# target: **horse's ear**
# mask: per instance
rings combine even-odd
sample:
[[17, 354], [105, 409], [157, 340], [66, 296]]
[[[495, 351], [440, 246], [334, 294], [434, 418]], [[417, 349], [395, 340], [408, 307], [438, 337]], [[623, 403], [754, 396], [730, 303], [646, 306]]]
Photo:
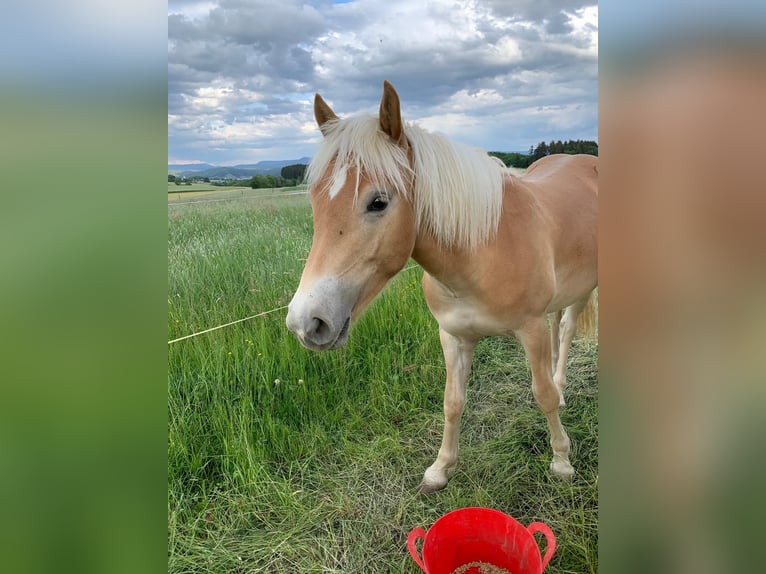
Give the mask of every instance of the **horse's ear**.
[[334, 112], [318, 93], [316, 93], [314, 101], [314, 114], [318, 125], [323, 134], [325, 133], [323, 126], [328, 120], [339, 119]]
[[398, 143], [404, 143], [403, 124], [400, 111], [400, 103], [398, 95], [392, 84], [387, 81], [384, 81], [383, 95], [380, 106], [379, 121], [382, 130]]

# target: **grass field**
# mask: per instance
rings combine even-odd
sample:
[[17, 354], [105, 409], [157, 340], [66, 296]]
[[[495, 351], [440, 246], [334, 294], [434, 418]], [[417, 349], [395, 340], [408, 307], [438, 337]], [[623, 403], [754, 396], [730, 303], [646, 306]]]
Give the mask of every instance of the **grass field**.
[[[414, 526], [428, 527], [445, 512], [474, 504], [503, 510], [525, 524], [539, 519], [555, 531], [559, 545], [546, 573], [597, 573], [598, 448], [597, 347], [595, 341], [575, 340], [570, 358], [568, 404], [561, 416], [574, 445], [571, 458], [577, 473], [570, 485], [549, 477], [550, 450], [546, 424], [532, 397], [528, 369], [518, 342], [508, 339], [486, 339], [477, 346], [464, 416], [459, 467], [445, 491], [425, 496], [416, 491], [422, 474], [438, 452], [442, 428], [442, 396], [445, 376], [436, 323], [428, 311], [419, 286], [422, 270], [416, 266], [399, 274], [352, 331], [348, 346], [336, 352], [317, 354], [302, 348], [284, 326], [284, 310], [169, 345], [168, 408], [168, 570], [173, 573], [209, 572], [214, 573], [419, 573], [406, 550], [406, 536]], [[169, 340], [287, 304], [296, 288], [311, 239], [311, 212], [305, 195], [270, 196], [257, 201], [244, 199], [196, 204], [168, 203]]]
[[177, 186], [172, 183], [168, 183], [168, 202], [186, 203], [208, 201], [216, 201], [240, 199], [259, 199], [275, 196], [280, 196], [292, 193], [305, 192], [307, 187], [303, 185], [281, 188], [268, 188], [254, 189], [250, 187], [237, 187], [215, 186], [203, 183]]

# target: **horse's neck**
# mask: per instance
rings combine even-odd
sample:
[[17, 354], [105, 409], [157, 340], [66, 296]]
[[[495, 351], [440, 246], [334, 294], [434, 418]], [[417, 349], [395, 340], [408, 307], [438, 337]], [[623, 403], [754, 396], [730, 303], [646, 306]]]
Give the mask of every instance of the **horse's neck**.
[[[506, 182], [501, 219], [496, 233], [487, 243], [472, 250], [466, 247], [446, 247], [438, 243], [433, 235], [425, 230], [418, 231], [412, 257], [430, 275], [450, 290], [456, 293], [475, 290], [487, 276], [502, 274], [510, 279], [532, 273], [539, 260], [542, 246], [549, 244], [550, 225], [544, 225], [548, 217], [536, 196], [520, 179], [508, 178]], [[511, 258], [511, 254], [522, 254]]]
[[455, 289], [469, 281], [479, 266], [486, 272], [488, 266], [495, 264], [498, 253], [496, 241], [506, 241], [507, 251], [519, 246], [516, 238], [510, 240], [506, 231], [504, 236], [501, 229], [511, 227], [526, 227], [537, 212], [536, 200], [518, 180], [509, 175], [506, 179], [501, 220], [496, 235], [485, 245], [479, 246], [473, 250], [466, 247], [448, 247], [439, 244], [432, 233], [421, 229], [418, 233], [412, 257], [430, 275], [445, 285]]
[[412, 257], [427, 273], [449, 288], [458, 289], [465, 279], [468, 268], [471, 264], [472, 257], [468, 250], [461, 248], [440, 246], [432, 234], [420, 232], [418, 236], [413, 250]]

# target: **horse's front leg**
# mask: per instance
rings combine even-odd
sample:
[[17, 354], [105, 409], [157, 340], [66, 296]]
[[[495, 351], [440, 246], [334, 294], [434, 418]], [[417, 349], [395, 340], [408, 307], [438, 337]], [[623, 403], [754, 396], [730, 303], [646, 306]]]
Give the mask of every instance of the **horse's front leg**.
[[440, 328], [440, 339], [445, 359], [447, 376], [444, 397], [444, 415], [445, 419], [442, 443], [435, 461], [425, 472], [423, 480], [420, 487], [423, 492], [431, 492], [444, 488], [455, 467], [457, 460], [461, 417], [464, 409], [467, 382], [470, 372], [474, 348], [477, 342], [452, 335]]
[[545, 317], [528, 321], [516, 334], [523, 346], [532, 374], [532, 386], [534, 398], [547, 420], [550, 433], [550, 442], [553, 452], [553, 457], [550, 467], [551, 472], [558, 477], [568, 479], [574, 474], [574, 470], [569, 460], [570, 441], [559, 417], [559, 409], [560, 395], [559, 390], [554, 383], [551, 370], [551, 353], [549, 336]]

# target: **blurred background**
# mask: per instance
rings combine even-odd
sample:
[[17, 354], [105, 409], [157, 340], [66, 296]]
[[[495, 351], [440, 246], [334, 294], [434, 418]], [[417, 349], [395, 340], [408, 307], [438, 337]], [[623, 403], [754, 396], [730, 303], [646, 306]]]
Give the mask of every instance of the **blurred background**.
[[[4, 572], [148, 572], [166, 569], [166, 200], [152, 190], [166, 176], [166, 5], [142, 0], [132, 3], [9, 1], [0, 24], [0, 327], [0, 500], [4, 513], [0, 534]], [[766, 5], [754, 2], [609, 2], [600, 2], [600, 123], [601, 189], [600, 376], [601, 428], [600, 558], [605, 572], [705, 572], [758, 571], [765, 562], [761, 519], [766, 509], [763, 408], [766, 389], [762, 356], [766, 337], [766, 240], [764, 167], [766, 122]]]
[[766, 499], [759, 485], [766, 483], [762, 417], [766, 388], [762, 358], [766, 336], [766, 257], [766, 185], [763, 174], [766, 88], [765, 6], [752, 3], [719, 4], [711, 2], [630, 3], [602, 2], [600, 6], [599, 141], [602, 159], [600, 175], [600, 441], [599, 554], [605, 572], [724, 572], [760, 570], [764, 562], [763, 529], [759, 525]]
[[0, 504], [4, 512], [0, 528], [1, 570], [8, 572], [163, 572], [166, 566], [166, 264], [166, 201], [153, 188], [166, 177], [166, 6], [146, 0], [127, 3], [10, 0], [4, 3], [0, 25], [0, 351]]

